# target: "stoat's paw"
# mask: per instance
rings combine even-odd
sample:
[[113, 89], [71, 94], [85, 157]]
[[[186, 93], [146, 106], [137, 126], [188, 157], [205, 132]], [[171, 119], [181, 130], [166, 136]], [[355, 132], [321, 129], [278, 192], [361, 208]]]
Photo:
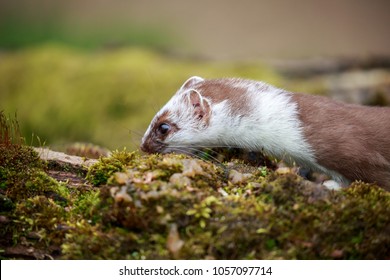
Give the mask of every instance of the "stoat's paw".
[[332, 190], [339, 190], [343, 187], [342, 183], [340, 183], [334, 180], [327, 180], [325, 181], [321, 184], [327, 188], [327, 189]]

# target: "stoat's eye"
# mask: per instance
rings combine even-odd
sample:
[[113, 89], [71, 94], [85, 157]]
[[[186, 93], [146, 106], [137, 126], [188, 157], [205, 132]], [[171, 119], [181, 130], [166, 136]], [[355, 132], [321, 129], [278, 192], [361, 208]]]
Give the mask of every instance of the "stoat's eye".
[[160, 134], [165, 135], [170, 129], [171, 128], [169, 124], [165, 123], [162, 123], [158, 126], [158, 130]]

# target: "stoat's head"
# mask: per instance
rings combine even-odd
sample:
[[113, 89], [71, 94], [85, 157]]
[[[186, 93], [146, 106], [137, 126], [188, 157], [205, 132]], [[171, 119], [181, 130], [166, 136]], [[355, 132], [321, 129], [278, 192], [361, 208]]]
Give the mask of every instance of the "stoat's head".
[[199, 77], [190, 77], [165, 106], [156, 114], [142, 139], [141, 150], [145, 152], [152, 153], [156, 152], [161, 153], [176, 151], [181, 152], [190, 146], [198, 143], [200, 137], [207, 129], [209, 125], [212, 112], [210, 101], [202, 96], [196, 88], [205, 80]]

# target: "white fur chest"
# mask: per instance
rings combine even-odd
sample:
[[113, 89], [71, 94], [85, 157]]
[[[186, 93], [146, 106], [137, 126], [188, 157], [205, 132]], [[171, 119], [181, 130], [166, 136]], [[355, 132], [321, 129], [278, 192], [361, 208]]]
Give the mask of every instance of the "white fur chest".
[[302, 126], [299, 120], [297, 104], [291, 100], [291, 93], [257, 82], [253, 82], [253, 84], [246, 84], [247, 90], [243, 93], [248, 96], [242, 100], [247, 100], [249, 105], [245, 106], [245, 110], [232, 112], [232, 105], [226, 100], [212, 105], [213, 111], [211, 124], [207, 131], [211, 140], [215, 135], [221, 141], [228, 145], [243, 147], [254, 150], [264, 150], [278, 157], [282, 157], [288, 154], [295, 159], [299, 159], [307, 161], [314, 161], [313, 150], [304, 138], [302, 130]]

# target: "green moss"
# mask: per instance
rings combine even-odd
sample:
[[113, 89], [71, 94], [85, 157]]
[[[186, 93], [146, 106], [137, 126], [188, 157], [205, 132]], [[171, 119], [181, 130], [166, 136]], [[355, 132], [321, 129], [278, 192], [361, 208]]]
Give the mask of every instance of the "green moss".
[[17, 145], [6, 146], [4, 145], [0, 145], [0, 183], [1, 189], [5, 195], [7, 195], [10, 199], [15, 200], [28, 197], [34, 193], [38, 193], [43, 194], [44, 189], [39, 189], [39, 183], [35, 182], [38, 180], [43, 180], [42, 176], [46, 176], [44, 174], [40, 174], [37, 178], [36, 176], [44, 166], [42, 162], [39, 160], [38, 156], [32, 149], [25, 146]]
[[56, 231], [61, 222], [67, 215], [65, 209], [61, 206], [56, 203], [51, 199], [44, 196], [34, 196], [34, 197], [27, 199], [20, 203], [18, 203], [15, 213], [18, 217], [18, 221], [23, 225], [22, 231], [28, 232], [31, 231], [39, 231], [43, 230], [46, 232], [51, 232]]
[[124, 150], [122, 151], [115, 151], [110, 158], [104, 157], [100, 158], [98, 163], [92, 166], [89, 170], [86, 177], [92, 184], [96, 186], [106, 184], [109, 178], [116, 172], [125, 171], [126, 164], [130, 164], [133, 160], [135, 156], [134, 153], [128, 153]]
[[100, 203], [100, 194], [99, 190], [92, 190], [88, 191], [85, 191], [77, 196], [74, 201], [74, 203], [72, 209], [72, 214], [77, 216], [78, 218], [80, 217], [84, 219], [86, 219], [92, 223], [96, 223], [99, 219], [99, 216], [97, 212], [96, 214], [96, 208]]
[[0, 213], [3, 212], [7, 212], [14, 209], [12, 208], [16, 207], [15, 206], [11, 199], [10, 200], [7, 196], [0, 194]]
[[[126, 256], [130, 258], [174, 258], [197, 259], [201, 258], [234, 259], [264, 258], [269, 259], [317, 259], [340, 258], [346, 259], [373, 258], [384, 258], [388, 256], [390, 240], [386, 233], [386, 227], [389, 220], [389, 209], [390, 195], [377, 187], [364, 184], [356, 184], [342, 192], [335, 192], [310, 184], [294, 174], [278, 175], [270, 171], [264, 174], [264, 168], [260, 169], [252, 182], [236, 185], [227, 182], [220, 167], [206, 162], [199, 162], [203, 169], [196, 174], [185, 175], [192, 184], [187, 185], [188, 181], [173, 182], [166, 176], [149, 177], [144, 174], [159, 174], [160, 168], [169, 170], [174, 169], [171, 175], [186, 172], [183, 161], [188, 159], [182, 156], [153, 156], [147, 157], [137, 157], [136, 166], [133, 161], [127, 167], [125, 180], [111, 181], [114, 185], [101, 188], [101, 204], [97, 207], [102, 210], [102, 223], [111, 228], [122, 228], [137, 235], [137, 252]], [[179, 235], [184, 244], [179, 253], [170, 251], [167, 247], [169, 240], [169, 230], [172, 223], [179, 225]], [[223, 194], [218, 186], [222, 186], [226, 193]]]
[[44, 169], [44, 165], [40, 160], [37, 153], [32, 148], [22, 145], [19, 134], [18, 122], [16, 120], [8, 119], [4, 116], [3, 112], [0, 112], [0, 140], [0, 190], [2, 194], [6, 196], [11, 200], [15, 201], [37, 195], [43, 194], [47, 191], [53, 191], [53, 185], [58, 185], [58, 183], [51, 179], [44, 173], [40, 170]]
[[5, 222], [0, 231], [1, 238], [0, 244], [1, 248], [12, 244], [27, 243], [26, 238], [31, 239], [31, 243], [36, 245], [37, 249], [41, 247], [46, 248], [50, 245], [57, 245], [61, 240], [61, 232], [55, 228], [62, 222], [66, 220], [67, 214], [64, 207], [68, 205], [70, 197], [69, 189], [65, 185], [58, 182], [46, 174], [46, 165], [39, 159], [38, 155], [31, 147], [25, 146], [17, 135], [19, 130], [17, 126], [17, 121], [6, 119], [1, 111], [0, 116], [0, 121], [1, 125], [0, 130], [1, 135], [0, 150], [0, 196], [1, 200], [0, 205], [0, 213]]
[[[390, 221], [390, 194], [376, 186], [358, 182], [341, 191], [331, 191], [304, 180], [295, 174], [278, 174], [270, 169], [249, 167], [244, 164], [233, 163], [227, 164], [230, 168], [247, 172], [252, 169], [254, 176], [235, 183], [230, 182], [223, 166], [181, 155], [158, 155], [142, 156], [134, 152], [118, 151], [108, 158], [102, 158], [89, 170], [88, 177], [91, 182], [99, 182], [99, 188], [92, 187], [75, 189], [67, 185], [59, 184], [39, 173], [29, 181], [33, 190], [40, 185], [52, 186], [60, 196], [66, 198], [66, 203], [56, 200], [54, 197], [31, 191], [27, 197], [22, 197], [9, 209], [11, 222], [0, 230], [6, 240], [18, 245], [27, 238], [33, 247], [44, 251], [55, 258], [72, 259], [387, 259], [390, 252], [390, 238], [388, 232]], [[105, 177], [101, 182], [95, 179]]]
[[101, 226], [97, 225], [91, 225], [85, 221], [81, 221], [72, 225], [72, 231], [66, 234], [66, 235], [61, 248], [62, 252], [62, 258], [67, 259], [133, 259], [131, 258], [139, 259], [139, 248], [140, 242], [138, 239], [137, 235], [123, 230], [119, 228], [114, 228], [107, 230], [103, 230]]
[[51, 198], [59, 203], [66, 204], [69, 193], [68, 189], [64, 188], [65, 187], [49, 176], [43, 171], [34, 169], [24, 173], [19, 173], [11, 177], [7, 181], [9, 185], [6, 190], [6, 194], [11, 200], [17, 201], [36, 196], [40, 195], [44, 195]]

